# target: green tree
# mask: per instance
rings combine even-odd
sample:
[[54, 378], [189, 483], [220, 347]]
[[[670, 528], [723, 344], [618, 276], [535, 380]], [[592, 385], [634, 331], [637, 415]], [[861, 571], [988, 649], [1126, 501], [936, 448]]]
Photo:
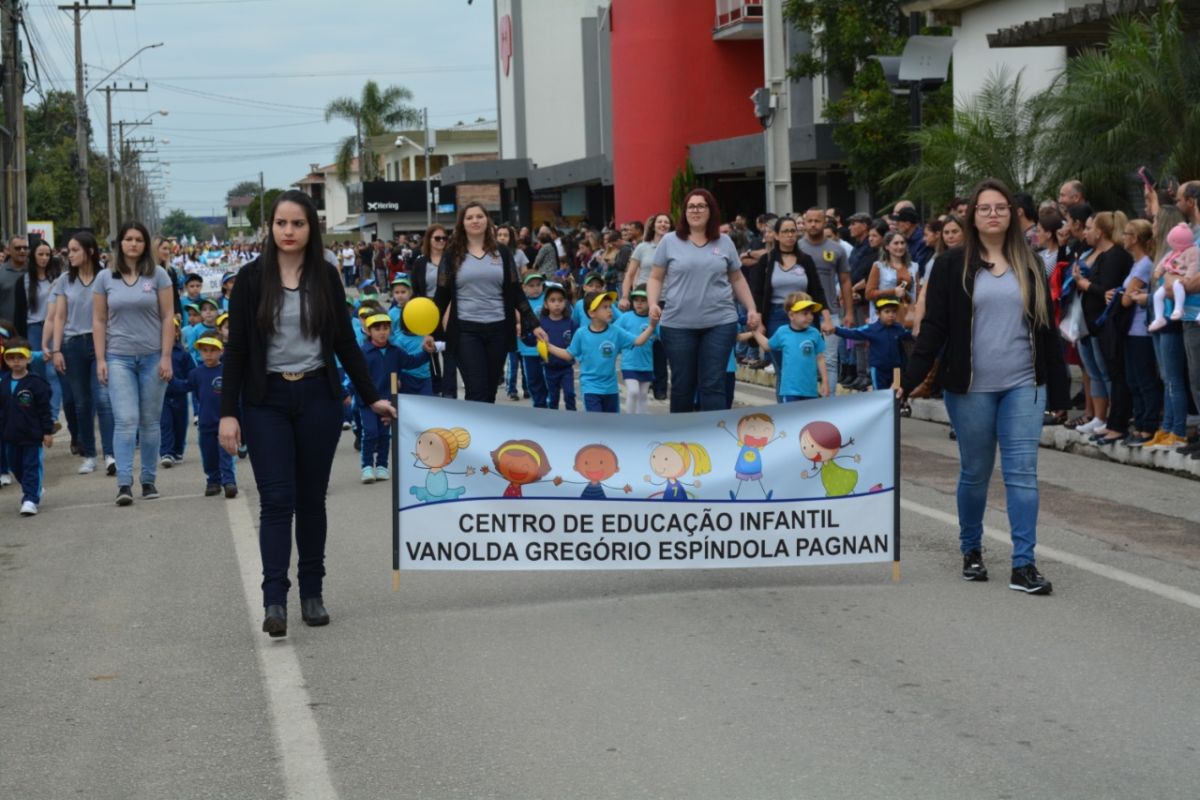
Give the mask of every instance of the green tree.
[[[40, 103], [26, 107], [27, 167], [27, 184], [29, 216], [33, 220], [51, 220], [64, 228], [79, 225], [78, 183], [75, 135], [75, 101], [73, 92], [49, 91]], [[94, 229], [101, 239], [107, 236], [108, 205], [106, 180], [107, 158], [93, 151], [89, 157], [90, 197]]]
[[189, 215], [181, 209], [172, 209], [162, 221], [160, 228], [162, 235], [170, 237], [195, 236], [199, 237], [202, 232], [203, 225], [200, 221]]
[[342, 140], [337, 150], [336, 162], [338, 179], [345, 183], [348, 179], [354, 157], [359, 157], [361, 180], [375, 180], [380, 172], [378, 154], [371, 149], [370, 138], [382, 135], [401, 126], [416, 125], [420, 120], [420, 113], [406, 102], [414, 97], [409, 89], [399, 86], [389, 86], [382, 90], [374, 80], [369, 80], [364, 85], [359, 98], [345, 96], [332, 100], [325, 108], [325, 118], [327, 122], [337, 118], [355, 124], [355, 134]]
[[1096, 207], [1130, 208], [1131, 177], [1139, 165], [1147, 165], [1159, 175], [1175, 175], [1184, 178], [1200, 177], [1200, 50], [1184, 29], [1178, 2], [1164, 3], [1150, 18], [1121, 18], [1114, 20], [1106, 48], [1085, 51], [1069, 61], [1063, 77], [1051, 90], [1050, 101], [1059, 113], [1052, 127], [1051, 151], [1058, 179], [1079, 178], [1087, 185], [1089, 198]]
[[[260, 197], [256, 194], [251, 201], [247, 209], [246, 215], [250, 221], [253, 228], [257, 229], [260, 227], [262, 219], [262, 211], [260, 207]], [[283, 189], [274, 188], [266, 190], [265, 195], [264, 202], [267, 209], [271, 208], [277, 198], [283, 193]]]
[[[873, 55], [899, 55], [908, 37], [908, 24], [900, 0], [784, 0], [784, 18], [798, 29], [811, 35], [811, 51], [797, 55], [789, 74], [794, 78], [826, 77], [830, 81], [832, 98], [825, 106], [824, 118], [834, 124], [833, 139], [846, 155], [846, 165], [852, 184], [873, 191], [885, 177], [904, 167], [912, 157], [910, 147], [902, 134], [911, 128], [907, 97], [894, 95]], [[927, 96], [923, 110], [924, 120], [933, 123], [947, 118], [951, 105], [949, 88]], [[944, 28], [922, 31], [928, 34], [946, 33]]]
[[1030, 96], [1023, 90], [1021, 73], [1011, 76], [1003, 69], [989, 76], [979, 93], [954, 112], [949, 120], [929, 125], [906, 136], [909, 144], [921, 148], [921, 161], [895, 171], [884, 180], [883, 186], [903, 195], [926, 198], [938, 206], [966, 193], [972, 185], [987, 177], [1000, 178], [1015, 191], [1024, 190], [1040, 197], [1052, 192], [1055, 181], [1048, 159], [1047, 141], [1054, 109], [1045, 96]]
[[686, 195], [695, 188], [711, 188], [708, 181], [700, 177], [695, 173], [693, 165], [689, 157], [685, 162], [684, 166], [679, 168], [673, 178], [670, 193], [670, 213], [674, 219], [679, 220], [684, 218], [683, 201]]
[[226, 199], [227, 204], [233, 197], [252, 196], [257, 195], [261, 185], [256, 181], [245, 180], [240, 182], [227, 192]]

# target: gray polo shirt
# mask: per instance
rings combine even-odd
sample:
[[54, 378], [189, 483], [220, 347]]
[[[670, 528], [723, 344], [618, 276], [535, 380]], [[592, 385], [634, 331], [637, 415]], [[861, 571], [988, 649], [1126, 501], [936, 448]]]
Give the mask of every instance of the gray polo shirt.
[[1033, 384], [1035, 380], [1034, 358], [1025, 308], [1018, 281], [1013, 269], [1009, 268], [999, 277], [993, 276], [990, 271], [982, 269], [976, 274], [973, 295], [972, 364], [971, 392], [996, 392]]
[[467, 253], [456, 275], [456, 289], [455, 302], [459, 320], [477, 323], [490, 323], [501, 322], [506, 318], [503, 291], [504, 267], [499, 253], [491, 253], [479, 258]]
[[668, 327], [691, 329], [705, 328], [737, 321], [737, 313], [731, 287], [730, 276], [741, 269], [740, 257], [730, 238], [722, 233], [718, 239], [699, 246], [672, 233], [663, 238], [655, 251], [654, 266], [665, 268], [664, 291], [671, 298], [663, 312], [661, 324]]
[[55, 282], [51, 290], [51, 302], [56, 302], [60, 296], [64, 299], [66, 306], [66, 314], [61, 346], [69, 338], [81, 335], [91, 334], [93, 326], [93, 309], [92, 290], [96, 283], [96, 278], [85, 284], [80, 277], [73, 282], [69, 278], [69, 272], [63, 272]]
[[806, 236], [799, 239], [797, 247], [814, 261], [818, 277], [828, 300], [831, 313], [835, 316], [841, 315], [841, 290], [839, 275], [850, 272], [849, 263], [844, 251], [837, 242], [827, 240], [818, 245], [813, 245]]
[[130, 283], [128, 277], [120, 276], [107, 269], [98, 274], [93, 285], [93, 294], [105, 296], [108, 310], [106, 329], [106, 355], [141, 356], [162, 352], [163, 322], [159, 306], [159, 291], [172, 288], [170, 278], [162, 267], [156, 267], [152, 276], [138, 276]]

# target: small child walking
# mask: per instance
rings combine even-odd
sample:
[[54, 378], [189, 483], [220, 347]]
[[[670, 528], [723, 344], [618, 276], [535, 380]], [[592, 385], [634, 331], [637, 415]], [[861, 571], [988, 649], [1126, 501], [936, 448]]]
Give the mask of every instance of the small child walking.
[[[403, 374], [404, 370], [414, 370], [429, 364], [429, 354], [437, 348], [432, 336], [425, 337], [424, 351], [418, 356], [390, 342], [392, 322], [390, 315], [381, 312], [368, 317], [363, 321], [368, 337], [362, 348], [373, 384], [381, 396], [391, 397], [391, 373]], [[364, 484], [387, 480], [391, 477], [388, 469], [391, 428], [365, 404], [360, 403], [362, 431], [361, 444], [361, 479]]]
[[5, 369], [0, 376], [0, 445], [5, 451], [7, 464], [22, 488], [21, 516], [31, 516], [37, 514], [42, 495], [43, 459], [43, 447], [51, 447], [53, 443], [53, 421], [50, 413], [51, 391], [48, 382], [28, 369], [33, 354], [26, 339], [14, 336], [6, 342], [3, 354]]
[[[548, 337], [548, 343], [564, 349], [568, 348], [580, 324], [571, 314], [567, 291], [561, 284], [549, 283], [545, 289], [540, 322]], [[567, 411], [577, 410], [573, 368], [570, 362], [551, 355], [546, 362], [544, 370], [547, 393], [547, 408], [558, 409], [560, 393]]]
[[827, 383], [824, 354], [825, 344], [823, 335], [812, 326], [814, 315], [822, 310], [822, 305], [814, 301], [805, 292], [793, 292], [785, 299], [789, 325], [778, 328], [769, 339], [758, 328], [754, 332], [754, 337], [762, 349], [783, 358], [777, 358], [778, 397], [781, 404], [830, 396], [830, 388]]
[[187, 401], [189, 389], [188, 377], [195, 365], [193, 360], [181, 343], [180, 323], [176, 320], [176, 339], [172, 351], [173, 376], [167, 387], [160, 422], [160, 465], [166, 469], [183, 463], [188, 427]]
[[838, 336], [845, 339], [869, 342], [868, 352], [871, 378], [874, 390], [892, 389], [894, 369], [904, 369], [906, 361], [900, 342], [913, 339], [911, 331], [898, 324], [898, 312], [900, 304], [897, 299], [885, 297], [875, 301], [877, 316], [876, 322], [850, 329], [838, 326], [835, 331]]
[[198, 433], [202, 464], [206, 477], [205, 496], [214, 496], [224, 492], [226, 498], [235, 498], [238, 492], [234, 460], [218, 443], [223, 370], [221, 360], [224, 346], [220, 339], [212, 335], [197, 339], [194, 346], [201, 356], [201, 362], [188, 375], [188, 386], [196, 400], [199, 411]]
[[[625, 385], [627, 409], [630, 414], [649, 414], [648, 401], [649, 391], [654, 378], [653, 355], [652, 340], [633, 348], [623, 355], [621, 361], [621, 374]], [[629, 295], [633, 312], [620, 315], [613, 324], [636, 337], [646, 325], [654, 326], [649, 319], [649, 308], [645, 284], [639, 284]]]

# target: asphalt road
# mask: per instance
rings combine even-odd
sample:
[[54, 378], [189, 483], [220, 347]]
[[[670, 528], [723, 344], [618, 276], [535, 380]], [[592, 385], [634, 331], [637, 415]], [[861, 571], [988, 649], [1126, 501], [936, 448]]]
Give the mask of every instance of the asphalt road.
[[[159, 473], [163, 498], [116, 509], [111, 478], [77, 475], [63, 442], [47, 454], [47, 495], [40, 516], [22, 520], [14, 488], [0, 490], [0, 798], [907, 798], [1196, 798], [1200, 793], [1200, 506], [1194, 481], [1043, 450], [1042, 569], [1056, 586], [1050, 598], [1022, 596], [1005, 588], [1008, 545], [989, 539], [990, 584], [963, 583], [953, 524], [954, 448], [940, 425], [904, 422], [903, 580], [892, 584], [889, 566], [650, 572], [506, 573], [405, 573], [400, 593], [390, 591], [389, 487], [361, 484], [349, 435], [342, 439], [330, 492], [327, 601], [334, 623], [318, 630], [300, 626], [293, 593], [291, 636], [271, 643], [261, 633], [254, 531], [258, 504], [248, 463], [240, 466], [241, 499], [205, 498], [195, 446], [183, 466]], [[996, 482], [987, 523], [1005, 532], [1003, 497]], [[764, 397], [739, 386], [742, 401]]]

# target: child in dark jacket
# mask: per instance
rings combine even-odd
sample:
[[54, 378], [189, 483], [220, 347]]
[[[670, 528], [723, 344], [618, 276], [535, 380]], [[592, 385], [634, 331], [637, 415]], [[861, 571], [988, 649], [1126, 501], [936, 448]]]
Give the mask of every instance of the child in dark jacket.
[[238, 492], [234, 459], [218, 444], [218, 433], [223, 382], [221, 358], [224, 346], [220, 339], [214, 336], [199, 338], [194, 344], [203, 362], [194, 367], [188, 377], [187, 384], [196, 399], [199, 413], [198, 436], [203, 469], [206, 475], [205, 496], [215, 496], [224, 491], [226, 498], [235, 498]]
[[193, 360], [180, 341], [181, 337], [179, 324], [176, 320], [176, 341], [172, 351], [173, 376], [166, 389], [160, 424], [160, 463], [165, 469], [182, 463], [186, 444], [188, 415], [187, 399], [189, 388], [188, 378], [195, 365]]
[[51, 389], [45, 379], [29, 372], [28, 367], [33, 355], [27, 340], [14, 336], [6, 342], [3, 355], [5, 370], [0, 376], [0, 444], [6, 452], [8, 465], [22, 488], [21, 516], [31, 516], [37, 514], [42, 492], [42, 450], [53, 445], [53, 422], [50, 412]]
[[900, 343], [905, 340], [912, 340], [912, 333], [897, 322], [899, 301], [893, 298], [880, 298], [876, 303], [878, 317], [877, 322], [851, 329], [837, 327], [835, 333], [842, 338], [869, 342], [869, 364], [873, 387], [877, 390], [890, 389], [893, 384], [893, 373], [896, 368], [904, 369], [906, 359]]
[[[415, 370], [429, 363], [429, 353], [435, 346], [432, 337], [426, 337], [425, 351], [418, 355], [411, 354], [401, 347], [390, 342], [392, 321], [385, 311], [367, 317], [364, 322], [368, 337], [362, 348], [373, 384], [381, 396], [392, 396], [391, 375], [396, 372], [401, 377], [405, 370]], [[391, 430], [366, 404], [360, 403], [362, 430], [361, 453], [362, 483], [370, 483], [390, 479], [388, 464]]]
[[[540, 321], [541, 326], [548, 336], [548, 343], [567, 350], [580, 322], [572, 318], [566, 290], [561, 284], [549, 283], [545, 289]], [[576, 411], [576, 396], [574, 382], [574, 371], [571, 363], [550, 355], [544, 368], [547, 391], [547, 408], [557, 409], [560, 392], [567, 410]], [[532, 345], [535, 341], [531, 335], [526, 335], [526, 344]]]

